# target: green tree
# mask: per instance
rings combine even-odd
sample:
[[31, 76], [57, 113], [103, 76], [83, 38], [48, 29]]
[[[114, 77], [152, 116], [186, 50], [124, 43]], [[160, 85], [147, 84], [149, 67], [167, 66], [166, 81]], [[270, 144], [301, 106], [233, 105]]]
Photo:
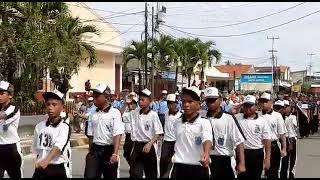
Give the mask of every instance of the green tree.
[[18, 100], [23, 101], [28, 101], [34, 99], [34, 95], [38, 88], [38, 84], [45, 75], [47, 68], [52, 72], [57, 72], [61, 67], [69, 77], [78, 71], [79, 67], [83, 60], [88, 60], [90, 68], [96, 63], [95, 51], [93, 47], [81, 41], [81, 34], [88, 32], [95, 33], [98, 31], [92, 26], [82, 25], [79, 20], [71, 17], [66, 4], [62, 2], [16, 2], [12, 3], [4, 2], [0, 2], [0, 9], [1, 22], [0, 27], [0, 70], [1, 78], [7, 80], [15, 85]]

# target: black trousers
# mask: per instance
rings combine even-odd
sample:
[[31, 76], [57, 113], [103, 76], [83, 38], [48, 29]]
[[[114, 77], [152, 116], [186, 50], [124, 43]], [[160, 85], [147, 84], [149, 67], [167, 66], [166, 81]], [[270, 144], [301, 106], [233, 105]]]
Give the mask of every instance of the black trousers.
[[[170, 171], [173, 165], [171, 160], [173, 155], [174, 155], [174, 149], [175, 141], [164, 141], [162, 145], [161, 153], [160, 164], [160, 177], [168, 178], [169, 176]], [[174, 177], [173, 174], [174, 173], [171, 173], [171, 177]]]
[[159, 118], [163, 128], [164, 128], [165, 120], [165, 114], [160, 114], [159, 112], [158, 115]]
[[266, 173], [267, 178], [278, 178], [279, 176], [279, 172], [281, 157], [280, 149], [277, 143], [277, 141], [272, 141], [271, 144], [271, 151], [270, 164], [270, 168]]
[[131, 154], [129, 163], [130, 165], [130, 171], [129, 169], [130, 178], [142, 178], [143, 176], [143, 172], [145, 173], [145, 177], [148, 178], [157, 178], [157, 159], [155, 151], [154, 146], [152, 146], [149, 153], [145, 154], [143, 151], [143, 147], [147, 144], [146, 142], [142, 142], [134, 141], [132, 154]]
[[263, 148], [259, 149], [245, 149], [244, 153], [245, 155], [245, 162], [246, 172], [238, 175], [238, 178], [249, 179], [260, 179], [262, 174], [263, 167], [264, 161], [264, 152]]
[[195, 179], [209, 178], [209, 169], [208, 167], [204, 167], [200, 165], [191, 165], [176, 163], [175, 162], [173, 166], [173, 170], [175, 173], [175, 178], [182, 179], [196, 178]]
[[21, 178], [22, 174], [21, 172], [22, 158], [18, 151], [17, 146], [16, 144], [9, 144], [5, 145], [0, 145], [0, 177], [1, 179], [4, 175], [4, 173], [6, 170], [10, 178], [16, 179]]
[[212, 155], [210, 156], [211, 160], [210, 168], [211, 172], [211, 178], [222, 178], [233, 179], [235, 178], [233, 170], [231, 164], [231, 157], [229, 156], [222, 156]]
[[129, 163], [130, 157], [131, 152], [133, 147], [133, 141], [131, 139], [131, 135], [130, 133], [126, 133], [125, 140], [125, 142], [123, 146], [123, 155], [127, 162]]
[[[295, 165], [296, 159], [296, 142], [295, 138], [287, 138], [287, 144], [289, 144], [287, 147], [287, 156], [283, 157], [282, 159], [280, 175], [281, 180], [283, 178], [288, 178], [288, 167], [289, 169], [289, 178], [292, 179], [294, 178], [294, 174], [293, 169]], [[292, 146], [291, 147], [291, 148], [288, 147]]]
[[64, 164], [49, 164], [46, 169], [43, 170], [35, 169], [35, 171], [32, 178], [34, 179], [38, 179], [51, 178], [67, 178], [66, 171]]
[[306, 115], [303, 115], [301, 111], [298, 113], [298, 117], [299, 129], [300, 137], [308, 137], [310, 132], [310, 125], [308, 121], [307, 122], [307, 117], [304, 116]]
[[317, 132], [318, 132], [318, 123], [319, 125], [318, 115], [313, 115], [313, 118], [310, 120], [311, 132], [313, 134]]
[[105, 146], [101, 146], [94, 144], [93, 144], [89, 152], [86, 157], [86, 164], [85, 169], [84, 178], [101, 178], [102, 173], [104, 178], [117, 178], [117, 175], [118, 163], [114, 163], [112, 164], [110, 163], [110, 159], [112, 155], [114, 150], [114, 146], [112, 145]]

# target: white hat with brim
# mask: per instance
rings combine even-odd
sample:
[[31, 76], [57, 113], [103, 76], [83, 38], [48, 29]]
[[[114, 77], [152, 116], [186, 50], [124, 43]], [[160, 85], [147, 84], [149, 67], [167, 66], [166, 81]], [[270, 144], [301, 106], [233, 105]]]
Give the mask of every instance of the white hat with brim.
[[5, 81], [0, 81], [0, 91], [14, 92], [14, 89], [13, 84], [12, 86], [9, 82]]
[[243, 104], [252, 104], [252, 105], [256, 104], [256, 97], [252, 95], [247, 95], [244, 99]]
[[170, 102], [176, 102], [176, 95], [174, 94], [168, 94], [166, 100]]
[[111, 92], [110, 88], [106, 85], [104, 84], [97, 84], [97, 86], [93, 89], [91, 90], [95, 93], [102, 94], [110, 94]]
[[56, 89], [51, 92], [45, 92], [43, 95], [43, 97], [46, 101], [51, 98], [54, 99], [60, 100], [64, 101], [64, 94], [59, 91]]
[[145, 89], [140, 92], [139, 91], [139, 96], [143, 96], [150, 97], [151, 95], [151, 91], [146, 88], [147, 89]]
[[283, 101], [281, 100], [277, 100], [274, 104], [274, 105], [279, 106], [280, 106], [284, 107], [285, 105]]
[[206, 98], [218, 98], [220, 97], [219, 90], [215, 87], [209, 87], [204, 90], [204, 94]]
[[272, 97], [271, 98], [271, 94], [267, 93], [263, 93], [260, 97], [260, 99], [265, 99], [269, 101], [270, 101]]
[[192, 87], [185, 88], [182, 90], [182, 94], [187, 94], [191, 95], [194, 100], [199, 101], [201, 100], [201, 92], [198, 87], [194, 86], [190, 86]]

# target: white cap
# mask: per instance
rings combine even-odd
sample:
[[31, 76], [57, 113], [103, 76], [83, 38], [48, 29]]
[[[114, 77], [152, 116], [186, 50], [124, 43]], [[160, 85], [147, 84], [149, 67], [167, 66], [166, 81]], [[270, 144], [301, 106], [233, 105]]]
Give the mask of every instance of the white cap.
[[274, 104], [274, 105], [283, 106], [284, 108], [285, 103], [284, 105], [284, 101], [281, 100], [277, 100]]
[[302, 104], [301, 107], [303, 109], [308, 109], [309, 108], [308, 104]]
[[88, 100], [89, 101], [93, 101], [95, 99], [93, 97], [89, 97]]
[[10, 83], [6, 81], [0, 81], [0, 90], [12, 92], [14, 91], [14, 89], [12, 85], [10, 87]]
[[133, 96], [137, 96], [138, 95], [134, 92], [130, 92], [129, 95]]
[[168, 94], [166, 99], [167, 101], [176, 102], [176, 95], [174, 94]]
[[135, 96], [131, 98], [136, 102], [138, 102], [138, 98], [139, 97]]
[[115, 91], [114, 90], [110, 90], [112, 91], [109, 93], [114, 95], [115, 93]]
[[256, 102], [256, 97], [252, 95], [248, 95], [246, 96], [245, 96], [243, 104], [255, 104]]
[[168, 93], [167, 90], [162, 90], [162, 94], [167, 94]]
[[200, 100], [201, 96], [201, 92], [198, 87], [194, 86], [193, 86], [186, 88], [182, 90], [182, 92], [188, 94], [186, 93], [190, 92], [197, 96], [197, 98], [200, 98], [197, 100]]
[[289, 106], [290, 106], [290, 102], [287, 100], [282, 101], [284, 102], [284, 105]]
[[209, 87], [205, 89], [204, 93], [206, 98], [216, 98], [220, 97], [219, 90], [215, 87]]
[[110, 94], [111, 92], [110, 88], [106, 85], [104, 84], [100, 84], [100, 83], [96, 85], [95, 89], [92, 89], [94, 93], [95, 92], [102, 94], [107, 93], [105, 94]]
[[270, 101], [271, 99], [271, 94], [264, 92], [260, 97], [260, 99], [266, 99]]
[[146, 88], [147, 89], [142, 90], [139, 94], [139, 95], [143, 95], [149, 97], [150, 97], [151, 93], [151, 91]]
[[43, 98], [46, 100], [52, 97], [52, 98], [56, 98], [62, 100], [64, 100], [64, 94], [59, 91], [56, 89], [55, 89], [51, 92], [47, 92], [43, 94]]
[[179, 96], [180, 94], [177, 90], [175, 93], [176, 96]]

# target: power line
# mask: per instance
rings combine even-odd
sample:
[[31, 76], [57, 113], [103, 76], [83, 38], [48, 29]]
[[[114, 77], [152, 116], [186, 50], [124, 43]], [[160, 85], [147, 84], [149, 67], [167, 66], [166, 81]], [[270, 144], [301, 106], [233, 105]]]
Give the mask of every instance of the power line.
[[130, 15], [137, 15], [144, 12], [145, 11], [139, 11], [137, 12], [129, 13], [121, 15], [113, 16], [109, 16], [111, 17], [105, 16], [97, 19], [93, 19], [82, 21], [85, 22], [93, 21], [100, 20], [111, 19], [115, 18], [122, 17]]
[[218, 26], [201, 27], [187, 27], [177, 26], [171, 25], [171, 26], [176, 28], [193, 29], [208, 29], [221, 28], [226, 27], [239, 25], [244, 24], [255, 21], [278, 14], [285, 12], [291, 9], [293, 9], [297, 7], [302, 5], [303, 4], [307, 2], [303, 2], [303, 3], [298, 4], [294, 6], [292, 6], [288, 8], [281, 10], [280, 11], [269, 14], [256, 18], [248, 20], [230, 24]]
[[[250, 2], [252, 3], [248, 3], [240, 5], [234, 6], [224, 8], [220, 8], [224, 10], [229, 9], [240, 7], [247, 6], [254, 3], [255, 2]], [[170, 7], [167, 9], [174, 9], [187, 8], [184, 6], [182, 7]], [[179, 14], [170, 14], [170, 16], [179, 15], [186, 15], [183, 13]], [[212, 12], [212, 10], [206, 10], [204, 11], [199, 11], [202, 12]]]
[[215, 38], [222, 37], [236, 37], [248, 35], [262, 32], [267, 31], [271, 29], [272, 29], [286, 25], [299, 20], [307, 17], [320, 12], [320, 10], [316, 10], [318, 11], [313, 12], [293, 20], [277, 25], [267, 28], [255, 31], [240, 34], [222, 35], [209, 35], [197, 34], [184, 31], [173, 27], [165, 24], [162, 25], [165, 26], [177, 31], [187, 34], [196, 36], [209, 37], [217, 37]]
[[[138, 8], [132, 8], [122, 11], [119, 12], [106, 10], [102, 9], [94, 8], [87, 7], [73, 4], [69, 4], [67, 5], [75, 6], [87, 9], [91, 9], [92, 10], [105, 12], [109, 13], [118, 14], [127, 14], [126, 12], [136, 9]], [[84, 5], [88, 6], [87, 4]]]
[[109, 42], [114, 39], [126, 33], [127, 33], [137, 25], [139, 24], [136, 24], [132, 26], [125, 31], [114, 37], [104, 42], [105, 43]]

